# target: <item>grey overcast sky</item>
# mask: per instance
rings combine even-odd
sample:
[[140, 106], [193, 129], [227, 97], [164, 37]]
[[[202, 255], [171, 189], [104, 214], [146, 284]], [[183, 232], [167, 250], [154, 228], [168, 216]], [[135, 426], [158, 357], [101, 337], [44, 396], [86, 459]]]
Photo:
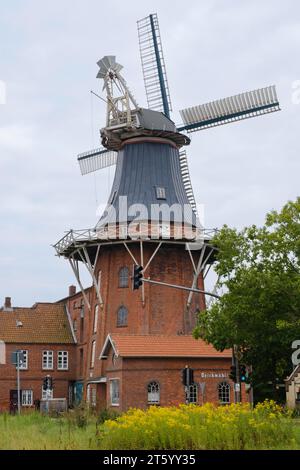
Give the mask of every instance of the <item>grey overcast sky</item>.
[[146, 106], [137, 40], [136, 21], [154, 12], [158, 12], [175, 122], [179, 122], [179, 109], [276, 83], [282, 111], [265, 116], [192, 134], [192, 142], [188, 151], [192, 181], [197, 202], [203, 203], [205, 208], [205, 223], [206, 227], [237, 226], [263, 223], [266, 212], [280, 208], [288, 200], [293, 200], [299, 195], [300, 99], [299, 87], [300, 73], [300, 3], [296, 0], [197, 0], [186, 2], [174, 0], [131, 1], [71, 0], [0, 0], [0, 79], [7, 87], [6, 104], [0, 104], [0, 267], [0, 305], [4, 296], [11, 296], [14, 305], [29, 306], [36, 301], [54, 301], [66, 295], [68, 286], [74, 279], [67, 261], [56, 257], [52, 246], [69, 228], [87, 228], [95, 225], [97, 204], [106, 202], [113, 175], [113, 169], [81, 177], [76, 158], [77, 153], [99, 145], [98, 129], [104, 125], [105, 105], [99, 100], [90, 98], [90, 89], [100, 92], [101, 83], [95, 78], [97, 71], [96, 61], [104, 55], [115, 55], [124, 68], [123, 73], [140, 106]]

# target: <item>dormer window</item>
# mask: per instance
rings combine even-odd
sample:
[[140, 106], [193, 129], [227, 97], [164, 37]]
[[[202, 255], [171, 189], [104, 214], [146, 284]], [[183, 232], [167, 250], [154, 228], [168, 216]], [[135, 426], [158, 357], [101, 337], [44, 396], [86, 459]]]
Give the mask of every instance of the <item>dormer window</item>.
[[165, 200], [166, 199], [166, 195], [165, 188], [163, 187], [156, 187], [156, 198], [161, 200]]

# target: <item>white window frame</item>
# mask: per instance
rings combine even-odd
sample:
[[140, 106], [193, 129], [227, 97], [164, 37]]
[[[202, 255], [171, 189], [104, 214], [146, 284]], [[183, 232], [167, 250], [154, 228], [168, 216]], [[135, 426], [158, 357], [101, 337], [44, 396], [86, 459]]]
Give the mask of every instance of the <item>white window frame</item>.
[[94, 315], [93, 332], [94, 334], [97, 333], [98, 327], [99, 311], [99, 306], [98, 304], [95, 306]]
[[[110, 379], [110, 398], [111, 406], [119, 406], [120, 404], [120, 379], [116, 378], [112, 378], [114, 379]], [[114, 387], [117, 385], [117, 386], [115, 389]]]
[[42, 395], [41, 395], [43, 400], [49, 399], [53, 399], [53, 389], [44, 390], [42, 386]]
[[198, 404], [198, 388], [199, 388], [197, 383], [192, 383], [194, 384], [189, 385], [186, 390], [186, 401], [191, 404]]
[[26, 389], [21, 391], [21, 402], [22, 406], [26, 407], [29, 406], [33, 406], [33, 390], [29, 389]]
[[159, 200], [166, 200], [166, 191], [165, 187], [160, 187], [156, 186], [156, 198]]
[[93, 342], [92, 340], [91, 349], [91, 355], [90, 368], [94, 368], [95, 362], [96, 343], [95, 339]]
[[[231, 388], [229, 383], [225, 381], [223, 381], [219, 383], [217, 388], [218, 392], [218, 400], [221, 405], [225, 405], [230, 404], [230, 396]], [[229, 399], [224, 400], [224, 397]]]
[[152, 381], [148, 383], [147, 388], [147, 396], [148, 404], [151, 405], [160, 404], [160, 386], [158, 382], [156, 381]]
[[54, 368], [54, 351], [52, 350], [43, 350], [42, 355], [42, 369], [45, 370], [53, 370]]
[[68, 370], [69, 368], [69, 358], [68, 351], [58, 351], [57, 356], [57, 370]]
[[19, 369], [22, 370], [28, 370], [28, 359], [29, 355], [28, 350], [21, 350], [23, 354], [23, 356], [25, 360], [22, 364], [19, 365]]

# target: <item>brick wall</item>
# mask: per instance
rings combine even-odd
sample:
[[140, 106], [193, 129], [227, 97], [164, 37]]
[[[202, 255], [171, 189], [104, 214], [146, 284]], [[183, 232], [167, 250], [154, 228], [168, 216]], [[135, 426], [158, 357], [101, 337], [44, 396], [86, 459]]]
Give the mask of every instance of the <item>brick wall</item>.
[[[120, 244], [101, 248], [97, 265], [95, 271], [97, 278], [101, 270], [101, 293], [104, 303], [103, 308], [98, 307], [98, 315], [97, 332], [93, 333], [95, 308], [99, 304], [94, 288], [87, 289], [87, 294], [91, 307], [91, 312], [85, 305], [84, 310], [84, 320], [80, 320], [82, 297], [80, 292], [66, 301], [74, 325], [74, 320], [77, 329], [75, 333], [78, 343], [78, 348], [82, 350], [84, 367], [82, 372], [80, 365], [80, 352], [76, 351], [76, 376], [86, 381], [103, 375], [105, 366], [103, 362], [98, 360], [103, 345], [108, 333], [147, 334], [167, 334], [190, 333], [195, 325], [196, 317], [196, 309], [204, 309], [204, 299], [202, 295], [194, 294], [191, 308], [187, 312], [186, 305], [189, 292], [156, 285], [144, 284], [145, 301], [142, 303], [142, 289], [133, 292], [130, 278], [128, 288], [119, 287], [119, 272], [122, 267], [127, 266], [131, 277], [133, 265], [133, 260], [124, 246]], [[174, 246], [164, 246], [158, 251], [144, 276], [158, 280], [191, 287], [193, 271], [192, 264], [188, 254], [183, 245], [179, 247]], [[117, 311], [122, 304], [128, 309], [128, 325], [124, 327], [117, 327]], [[144, 243], [144, 267], [151, 256], [157, 245], [152, 243]], [[140, 262], [140, 244], [130, 244], [129, 247], [136, 259]], [[96, 341], [95, 366], [91, 369], [91, 349], [93, 341]], [[196, 263], [200, 253], [195, 251], [193, 255]], [[203, 288], [203, 281], [200, 277], [198, 287]]]
[[[123, 358], [119, 358], [114, 364], [112, 360], [112, 351], [108, 355], [106, 372], [107, 378], [107, 389], [106, 393], [107, 401], [107, 406], [119, 411], [125, 411], [131, 407], [147, 408], [148, 402], [147, 385], [154, 380], [160, 384], [160, 405], [165, 406], [176, 405], [181, 403], [185, 403], [185, 391], [182, 382], [182, 369], [187, 365], [194, 370], [194, 380], [198, 385], [198, 405], [206, 402], [219, 403], [218, 386], [221, 382], [227, 382], [230, 386], [230, 402], [234, 403], [234, 394], [233, 383], [229, 378], [231, 362], [231, 358], [220, 358], [216, 359], [202, 358]], [[111, 406], [109, 385], [110, 381], [115, 378], [119, 379], [120, 393], [120, 405], [117, 407]], [[242, 385], [243, 401], [247, 401], [249, 397]], [[201, 383], [205, 383], [205, 387], [204, 396], [202, 396], [199, 385]]]

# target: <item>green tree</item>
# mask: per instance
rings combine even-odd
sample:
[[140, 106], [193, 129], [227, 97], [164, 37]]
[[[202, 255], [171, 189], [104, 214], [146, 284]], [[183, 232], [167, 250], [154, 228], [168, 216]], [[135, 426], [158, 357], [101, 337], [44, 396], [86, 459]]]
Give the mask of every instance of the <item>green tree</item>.
[[278, 380], [282, 383], [284, 378], [292, 372], [291, 353], [291, 342], [300, 338], [300, 197], [294, 202], [288, 202], [280, 212], [273, 211], [267, 215], [264, 227], [250, 226], [240, 231], [224, 226], [211, 241], [217, 247], [215, 268], [218, 278], [218, 286], [222, 294], [220, 299], [212, 304], [210, 308], [199, 314], [194, 336], [211, 343], [219, 350], [237, 345], [243, 357], [242, 362], [253, 367], [252, 381], [256, 399], [272, 396], [278, 399], [279, 392], [276, 387]]

